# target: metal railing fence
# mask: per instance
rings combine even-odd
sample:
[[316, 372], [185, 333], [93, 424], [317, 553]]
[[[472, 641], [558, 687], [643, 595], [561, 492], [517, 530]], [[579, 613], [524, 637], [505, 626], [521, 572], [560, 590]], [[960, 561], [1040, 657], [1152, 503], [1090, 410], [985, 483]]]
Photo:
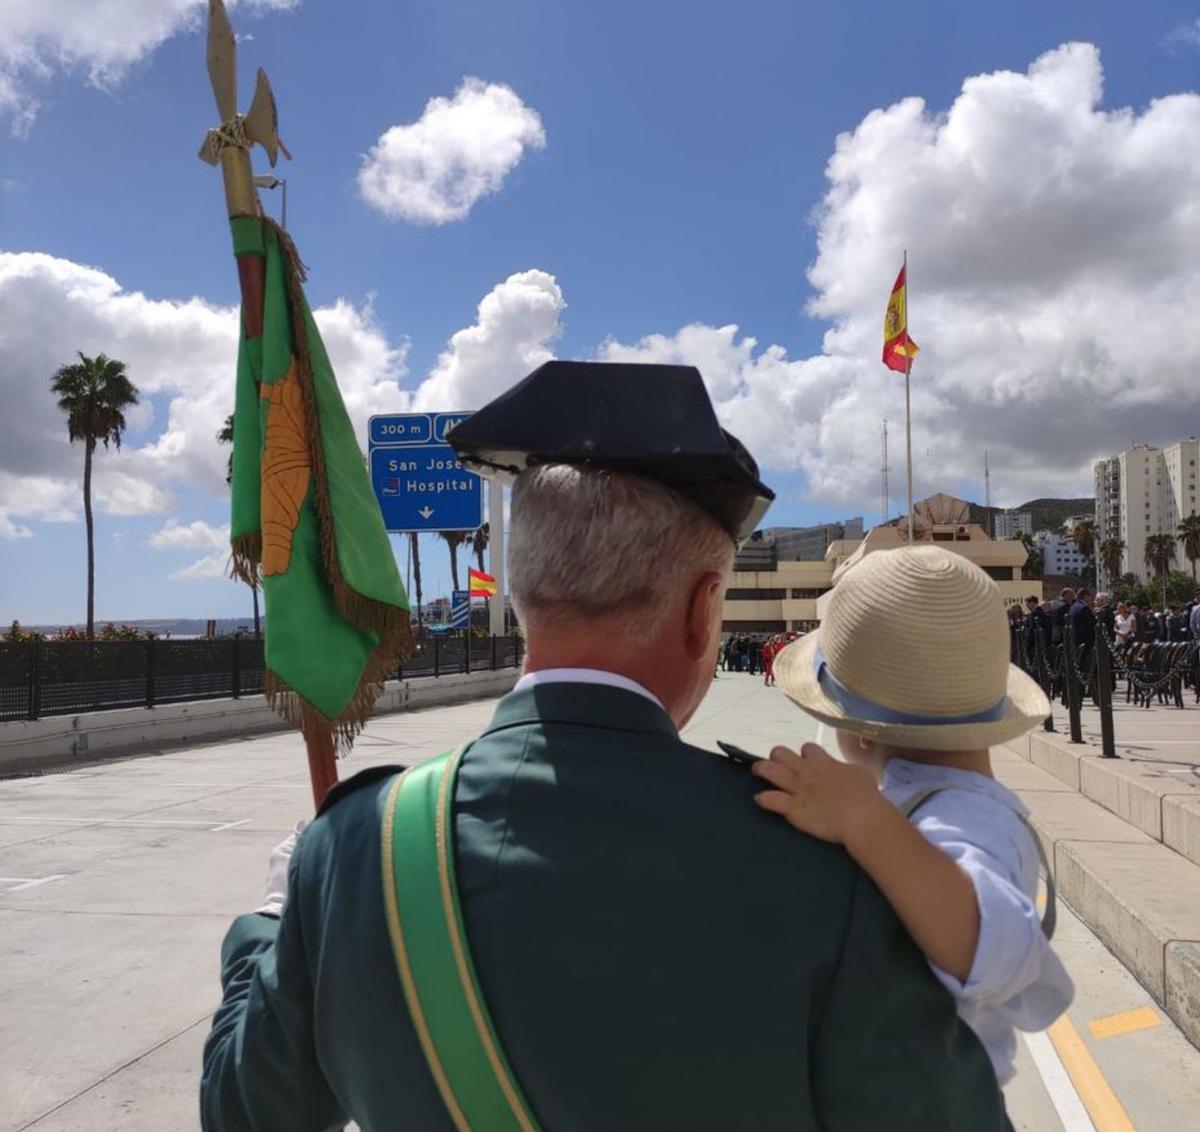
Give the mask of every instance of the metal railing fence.
[[[1010, 657], [1043, 686], [1052, 702], [1059, 699], [1068, 711], [1071, 742], [1082, 742], [1080, 712], [1085, 698], [1091, 697], [1099, 711], [1102, 755], [1116, 758], [1112, 703], [1120, 682], [1125, 682], [1125, 701], [1148, 709], [1155, 700], [1181, 708], [1185, 707], [1184, 688], [1193, 688], [1196, 702], [1200, 704], [1200, 641], [1169, 642], [1147, 641], [1123, 644], [1112, 639], [1102, 624], [1096, 624], [1091, 643], [1077, 642], [1070, 623], [1064, 625], [1062, 643], [1052, 643], [1043, 633], [1028, 634], [1021, 625], [1011, 629]], [[1053, 720], [1047, 718], [1046, 730], [1054, 731]]]
[[[0, 642], [0, 722], [97, 711], [224, 698], [262, 693], [265, 643], [259, 638], [236, 637], [186, 640], [88, 641], [84, 640]], [[470, 638], [461, 635], [424, 637], [395, 674], [401, 680], [518, 667], [522, 659], [522, 639], [518, 636]]]

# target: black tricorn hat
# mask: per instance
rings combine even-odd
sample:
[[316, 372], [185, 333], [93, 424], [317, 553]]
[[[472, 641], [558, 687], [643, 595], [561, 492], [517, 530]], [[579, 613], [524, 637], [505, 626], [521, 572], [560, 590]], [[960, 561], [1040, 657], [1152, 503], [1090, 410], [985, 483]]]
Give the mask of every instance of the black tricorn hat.
[[665, 484], [709, 513], [739, 544], [751, 535], [775, 496], [759, 479], [757, 465], [741, 442], [720, 427], [699, 370], [689, 366], [558, 361], [549, 361], [451, 430], [446, 437], [466, 466], [487, 475], [515, 476], [525, 469], [539, 464], [564, 463], [623, 471]]

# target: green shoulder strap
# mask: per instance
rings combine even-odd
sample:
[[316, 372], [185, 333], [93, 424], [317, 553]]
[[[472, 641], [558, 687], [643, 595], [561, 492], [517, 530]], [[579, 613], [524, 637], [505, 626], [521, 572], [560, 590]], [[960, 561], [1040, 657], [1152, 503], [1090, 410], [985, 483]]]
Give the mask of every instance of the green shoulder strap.
[[405, 771], [389, 791], [381, 828], [383, 887], [388, 928], [409, 1012], [432, 1074], [458, 1132], [539, 1132], [539, 1127], [505, 1057], [481, 991], [469, 951], [462, 918], [454, 866], [452, 808], [456, 773], [467, 745]]

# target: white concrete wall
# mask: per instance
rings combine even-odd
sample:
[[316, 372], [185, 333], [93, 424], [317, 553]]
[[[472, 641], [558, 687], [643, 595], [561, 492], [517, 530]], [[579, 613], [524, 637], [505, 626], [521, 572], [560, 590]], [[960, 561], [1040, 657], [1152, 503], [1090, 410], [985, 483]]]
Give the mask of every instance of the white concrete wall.
[[[0, 775], [66, 767], [86, 760], [231, 739], [287, 728], [286, 722], [273, 712], [261, 695], [245, 697], [61, 716], [0, 724]], [[386, 714], [468, 700], [502, 695], [511, 689], [519, 674], [518, 668], [388, 682], [376, 706], [376, 714]]]

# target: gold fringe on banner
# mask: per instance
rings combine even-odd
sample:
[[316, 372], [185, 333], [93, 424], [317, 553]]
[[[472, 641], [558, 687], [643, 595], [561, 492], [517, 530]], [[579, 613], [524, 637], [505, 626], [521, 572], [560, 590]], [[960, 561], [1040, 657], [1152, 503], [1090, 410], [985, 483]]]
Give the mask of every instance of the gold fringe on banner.
[[[339, 754], [346, 754], [355, 736], [362, 731], [387, 678], [396, 673], [402, 660], [412, 653], [413, 645], [409, 611], [369, 598], [354, 590], [344, 579], [337, 552], [336, 536], [329, 496], [321, 428], [308, 345], [308, 330], [302, 286], [306, 273], [292, 239], [268, 217], [262, 221], [273, 229], [281, 247], [292, 322], [297, 374], [308, 420], [307, 438], [314, 485], [314, 497], [324, 571], [340, 615], [358, 630], [375, 634], [380, 640], [368, 659], [358, 686], [345, 710], [335, 719], [329, 719], [269, 669], [264, 676], [264, 691], [271, 706], [306, 734], [313, 725], [332, 728]], [[260, 533], [241, 537], [234, 545], [234, 574], [240, 578], [251, 563], [255, 571], [262, 554]]]

